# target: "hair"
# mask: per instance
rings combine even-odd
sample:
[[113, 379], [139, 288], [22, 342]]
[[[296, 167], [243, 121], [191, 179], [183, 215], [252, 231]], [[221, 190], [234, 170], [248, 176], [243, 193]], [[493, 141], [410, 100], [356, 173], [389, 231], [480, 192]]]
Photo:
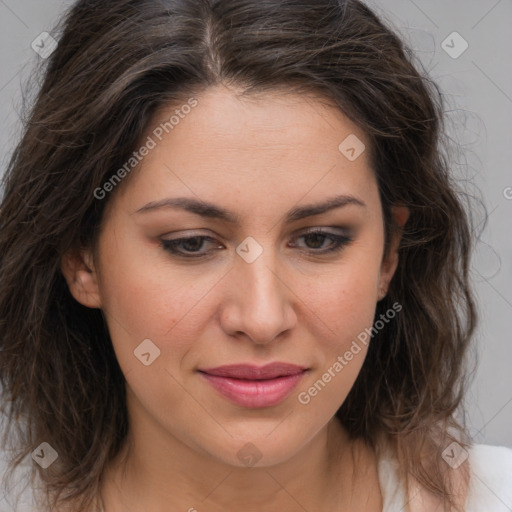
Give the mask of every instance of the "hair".
[[56, 462], [43, 472], [35, 463], [30, 471], [43, 479], [49, 504], [79, 502], [75, 510], [86, 510], [99, 490], [104, 467], [120, 452], [129, 430], [124, 376], [117, 362], [102, 310], [85, 308], [72, 297], [61, 271], [61, 257], [69, 251], [94, 246], [109, 197], [99, 200], [94, 193], [130, 158], [159, 108], [181, 103], [221, 83], [242, 90], [241, 95], [280, 91], [316, 95], [332, 103], [361, 128], [370, 140], [369, 156], [378, 182], [385, 225], [386, 249], [395, 226], [390, 212], [393, 205], [406, 205], [411, 214], [402, 234], [398, 266], [386, 297], [377, 303], [376, 319], [398, 302], [403, 310], [374, 335], [361, 370], [350, 393], [336, 414], [353, 439], [361, 439], [377, 449], [384, 438], [400, 462], [401, 477], [413, 477], [448, 506], [454, 506], [452, 489], [441, 453], [451, 440], [470, 446], [463, 418], [457, 418], [467, 383], [467, 354], [477, 318], [469, 278], [469, 262], [472, 243], [470, 214], [450, 172], [443, 127], [443, 96], [399, 36], [359, 0], [81, 0], [72, 5], [57, 28], [60, 43], [45, 65], [43, 77], [3, 179], [4, 192], [0, 208], [0, 382], [9, 431], [20, 436], [9, 468], [13, 469], [44, 440], [60, 454]]

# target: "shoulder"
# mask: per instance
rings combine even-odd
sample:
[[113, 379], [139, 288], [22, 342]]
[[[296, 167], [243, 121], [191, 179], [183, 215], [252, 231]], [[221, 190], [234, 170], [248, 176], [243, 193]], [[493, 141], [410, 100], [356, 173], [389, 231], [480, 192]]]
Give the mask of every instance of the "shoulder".
[[512, 449], [500, 446], [480, 445], [473, 445], [469, 451], [470, 475], [470, 484], [466, 504], [466, 512], [477, 512], [483, 510], [490, 512], [509, 512], [512, 508]]
[[[498, 446], [482, 445], [472, 445], [469, 449], [456, 454], [457, 460], [452, 467], [454, 472], [458, 470], [458, 465], [467, 459], [469, 466], [469, 484], [465, 501], [465, 512], [510, 512], [512, 508], [512, 449]], [[408, 499], [404, 484], [398, 480], [398, 462], [388, 452], [378, 461], [378, 471], [383, 501], [383, 512], [395, 512], [408, 510], [431, 510], [425, 505], [431, 501], [427, 494], [417, 487], [413, 495], [414, 499]], [[446, 455], [456, 455], [450, 452]]]
[[28, 476], [30, 469], [29, 464], [24, 462], [11, 473], [8, 465], [10, 460], [10, 454], [1, 448], [0, 453], [0, 512], [33, 512], [34, 508], [33, 494]]

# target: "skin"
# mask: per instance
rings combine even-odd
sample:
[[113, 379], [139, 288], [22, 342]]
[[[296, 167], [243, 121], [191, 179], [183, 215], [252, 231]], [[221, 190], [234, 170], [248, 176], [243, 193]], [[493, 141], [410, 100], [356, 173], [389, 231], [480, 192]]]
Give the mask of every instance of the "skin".
[[[310, 388], [349, 348], [359, 333], [372, 326], [377, 302], [385, 296], [398, 261], [398, 235], [392, 240], [390, 253], [384, 255], [384, 227], [376, 177], [368, 162], [368, 150], [350, 162], [337, 147], [351, 133], [370, 147], [365, 134], [341, 112], [316, 98], [274, 92], [241, 100], [233, 89], [218, 85], [197, 96], [198, 104], [146, 157], [110, 198], [96, 249], [66, 255], [61, 265], [74, 298], [84, 305], [104, 310], [117, 358], [126, 378], [130, 433], [125, 449], [106, 471], [102, 491], [106, 512], [183, 510], [216, 511], [383, 510], [374, 453], [360, 441], [351, 441], [334, 415], [347, 396], [361, 368], [367, 350], [366, 346], [306, 405], [299, 403], [297, 394]], [[310, 369], [297, 388], [280, 405], [252, 410], [234, 404], [218, 393], [198, 374], [198, 369], [234, 363], [264, 364], [275, 361], [293, 362]], [[213, 203], [239, 216], [234, 224], [169, 207], [136, 212], [147, 203], [183, 196]], [[361, 201], [289, 223], [284, 217], [292, 207], [321, 203], [341, 193]], [[197, 259], [175, 256], [163, 248], [160, 240], [202, 235], [214, 240], [183, 242], [179, 250], [210, 254]], [[149, 338], [160, 349], [160, 356], [146, 367], [133, 355], [140, 342]], [[309, 227], [351, 237], [339, 252], [319, 254], [335, 243], [328, 237], [304, 236]], [[250, 264], [234, 250], [248, 236], [255, 238], [264, 252]], [[250, 442], [261, 458], [249, 468], [236, 453]], [[174, 112], [175, 106], [161, 110], [149, 125], [148, 134]], [[392, 210], [398, 225], [406, 223], [408, 212], [403, 207]]]

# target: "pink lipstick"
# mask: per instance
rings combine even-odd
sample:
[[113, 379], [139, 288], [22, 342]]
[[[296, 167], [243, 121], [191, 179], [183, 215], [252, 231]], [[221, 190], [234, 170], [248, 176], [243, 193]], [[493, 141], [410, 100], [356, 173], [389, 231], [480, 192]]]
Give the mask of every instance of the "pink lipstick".
[[238, 405], [251, 408], [271, 407], [283, 401], [297, 385], [308, 370], [303, 367], [287, 363], [277, 362], [260, 367], [250, 364], [230, 365], [198, 370], [201, 374], [218, 392]]

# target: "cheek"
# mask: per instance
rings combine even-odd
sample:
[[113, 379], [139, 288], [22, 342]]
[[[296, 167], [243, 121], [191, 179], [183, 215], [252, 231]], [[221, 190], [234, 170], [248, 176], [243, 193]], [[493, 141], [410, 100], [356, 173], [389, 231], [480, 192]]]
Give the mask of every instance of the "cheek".
[[140, 247], [123, 240], [123, 247], [119, 238], [117, 242], [112, 239], [106, 240], [102, 248], [101, 285], [102, 308], [107, 318], [110, 333], [116, 354], [120, 364], [124, 370], [129, 371], [141, 364], [134, 358], [134, 350], [146, 339], [150, 339], [161, 351], [160, 363], [169, 356], [166, 351], [167, 340], [172, 340], [172, 353], [174, 358], [179, 358], [193, 340], [198, 338], [201, 316], [205, 316], [205, 297], [218, 280], [218, 275], [207, 275], [198, 279], [198, 273], [174, 268], [168, 265], [160, 253], [163, 249], [152, 247], [142, 251]]
[[309, 295], [311, 310], [319, 312], [318, 317], [311, 319], [315, 326], [314, 339], [314, 351], [316, 358], [314, 370], [297, 391], [296, 400], [311, 424], [316, 422], [315, 418], [328, 418], [333, 416], [345, 400], [358, 376], [366, 356], [370, 339], [366, 334], [373, 324], [376, 305], [376, 286], [378, 271], [371, 267], [364, 268], [364, 272], [357, 272], [352, 266], [352, 271], [329, 280], [322, 293], [317, 289]]
[[325, 335], [320, 338], [330, 345], [341, 348], [356, 336], [373, 322], [378, 295], [380, 256], [376, 251], [367, 251], [363, 250], [350, 252], [336, 270], [320, 276], [307, 287], [302, 290], [304, 301], [317, 316], [317, 323], [319, 327], [323, 325]]
[[302, 290], [306, 307], [302, 310], [305, 318], [309, 312], [311, 324], [308, 328], [312, 331], [317, 364], [315, 370], [299, 391], [303, 394], [297, 396], [298, 402], [312, 410], [321, 418], [335, 413], [346, 397], [357, 377], [364, 362], [371, 338], [367, 335], [373, 324], [376, 306], [380, 264], [379, 244], [361, 244], [352, 251], [347, 251], [346, 256], [336, 270], [317, 277], [309, 287]]

